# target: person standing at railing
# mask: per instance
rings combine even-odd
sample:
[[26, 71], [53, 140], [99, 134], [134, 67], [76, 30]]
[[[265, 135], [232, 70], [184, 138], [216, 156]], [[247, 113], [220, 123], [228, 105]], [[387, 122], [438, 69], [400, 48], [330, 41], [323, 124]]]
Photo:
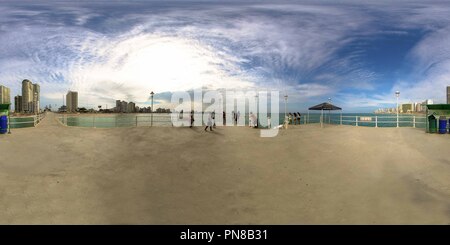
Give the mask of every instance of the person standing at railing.
[[298, 124], [301, 124], [301, 115], [298, 111], [297, 113], [297, 120]]
[[194, 120], [194, 110], [191, 110], [190, 117], [190, 128], [194, 127], [193, 126]]

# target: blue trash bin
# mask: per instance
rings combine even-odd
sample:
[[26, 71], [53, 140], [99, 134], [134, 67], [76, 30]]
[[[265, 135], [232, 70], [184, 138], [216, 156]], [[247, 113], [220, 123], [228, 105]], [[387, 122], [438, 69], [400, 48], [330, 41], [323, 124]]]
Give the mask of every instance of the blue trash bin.
[[447, 132], [447, 120], [445, 116], [441, 116], [439, 119], [439, 133], [442, 134], [446, 134]]
[[1, 117], [0, 115], [0, 134], [4, 134], [7, 133], [8, 129], [8, 119], [6, 115], [2, 115]]

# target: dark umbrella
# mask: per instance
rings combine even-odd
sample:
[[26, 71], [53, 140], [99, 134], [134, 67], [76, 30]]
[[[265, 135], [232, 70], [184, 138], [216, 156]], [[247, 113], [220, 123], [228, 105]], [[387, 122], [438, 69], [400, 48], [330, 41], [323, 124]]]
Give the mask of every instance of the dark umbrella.
[[332, 103], [330, 103], [324, 102], [326, 103], [322, 103], [309, 108], [309, 110], [320, 110], [322, 111], [321, 120], [321, 125], [322, 127], [323, 110], [329, 110], [327, 111], [336, 110], [342, 110], [341, 108], [331, 104]]
[[309, 108], [309, 110], [342, 110], [341, 108], [326, 102], [325, 102]]

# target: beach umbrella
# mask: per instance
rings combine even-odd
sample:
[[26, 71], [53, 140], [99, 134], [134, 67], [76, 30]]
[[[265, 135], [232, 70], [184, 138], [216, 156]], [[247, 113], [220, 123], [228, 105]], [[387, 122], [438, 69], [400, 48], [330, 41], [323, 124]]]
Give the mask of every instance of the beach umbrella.
[[326, 110], [330, 111], [333, 110], [341, 110], [342, 112], [342, 108], [336, 106], [330, 103], [326, 102], [319, 104], [309, 108], [308, 110], [321, 110], [321, 128], [323, 125], [323, 111]]

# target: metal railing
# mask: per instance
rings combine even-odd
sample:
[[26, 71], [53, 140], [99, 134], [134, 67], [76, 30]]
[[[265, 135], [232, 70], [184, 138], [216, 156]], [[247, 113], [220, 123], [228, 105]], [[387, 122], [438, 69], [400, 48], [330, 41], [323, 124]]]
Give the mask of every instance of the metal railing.
[[41, 114], [31, 116], [23, 117], [10, 117], [10, 119], [9, 124], [10, 128], [20, 128], [35, 127], [44, 119], [46, 115], [45, 113], [41, 113]]
[[381, 127], [398, 127], [402, 127], [425, 128], [426, 120], [426, 116], [407, 116], [403, 115], [398, 118], [398, 122], [396, 116], [342, 116], [339, 121], [339, 125], [348, 124], [358, 126]]
[[[305, 120], [303, 120], [302, 124], [321, 123], [325, 124], [344, 125], [362, 126], [373, 127], [397, 127], [397, 117], [395, 116], [384, 115], [380, 116], [366, 115], [334, 115], [336, 114], [329, 115], [311, 114], [306, 116]], [[398, 126], [401, 127], [426, 128], [426, 116], [410, 115], [399, 115], [398, 122]]]
[[[61, 123], [67, 126], [90, 127], [103, 128], [126, 127], [141, 127], [145, 126], [152, 127], [152, 116], [148, 114], [140, 114], [108, 115], [91, 115], [63, 115], [57, 118]], [[324, 114], [323, 117], [319, 114], [306, 114], [301, 117], [300, 122], [292, 120], [292, 124], [305, 124], [320, 123], [336, 125], [347, 125], [371, 127], [397, 127], [397, 117], [390, 115], [356, 115]], [[418, 115], [399, 115], [398, 125], [401, 127], [426, 128], [426, 117]], [[171, 118], [170, 114], [159, 114], [155, 113], [153, 116], [153, 126], [172, 126]], [[280, 114], [280, 125], [285, 117]]]
[[156, 114], [156, 112], [153, 116], [148, 114], [142, 115], [124, 115], [106, 116], [100, 115], [78, 116], [64, 115], [56, 118], [64, 125], [69, 126], [85, 127], [104, 128], [127, 127], [131, 127], [172, 126], [170, 114]]

